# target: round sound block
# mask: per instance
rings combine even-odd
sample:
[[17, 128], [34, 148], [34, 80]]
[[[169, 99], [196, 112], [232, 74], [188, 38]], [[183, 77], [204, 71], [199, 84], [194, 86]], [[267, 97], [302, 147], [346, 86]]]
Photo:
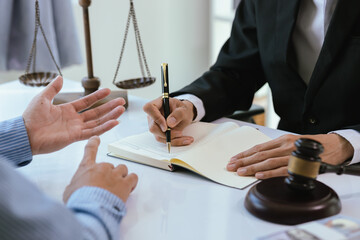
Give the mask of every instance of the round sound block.
[[314, 180], [315, 188], [309, 191], [294, 190], [284, 183], [285, 177], [278, 177], [265, 180], [257, 184], [250, 189], [245, 200], [245, 206], [248, 211], [257, 217], [271, 222], [288, 225], [293, 225], [331, 216], [340, 212], [341, 208], [341, 204], [338, 195], [329, 187], [318, 181]]

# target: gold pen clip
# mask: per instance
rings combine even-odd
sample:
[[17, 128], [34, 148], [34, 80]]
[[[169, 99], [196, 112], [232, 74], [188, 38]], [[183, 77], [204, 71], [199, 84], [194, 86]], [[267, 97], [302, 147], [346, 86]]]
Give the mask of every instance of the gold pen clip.
[[167, 87], [167, 76], [166, 78], [167, 75], [166, 70], [167, 64], [165, 63], [162, 64], [164, 79], [164, 87]]

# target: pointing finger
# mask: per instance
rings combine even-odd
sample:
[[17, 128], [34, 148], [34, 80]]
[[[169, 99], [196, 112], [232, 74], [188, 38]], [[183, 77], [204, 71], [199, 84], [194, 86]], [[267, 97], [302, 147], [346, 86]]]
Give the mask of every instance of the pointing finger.
[[94, 136], [89, 139], [87, 145], [86, 143], [85, 149], [84, 156], [82, 160], [81, 165], [90, 165], [95, 164], [96, 160], [97, 150], [98, 152], [98, 147], [100, 143], [100, 139], [98, 136]]

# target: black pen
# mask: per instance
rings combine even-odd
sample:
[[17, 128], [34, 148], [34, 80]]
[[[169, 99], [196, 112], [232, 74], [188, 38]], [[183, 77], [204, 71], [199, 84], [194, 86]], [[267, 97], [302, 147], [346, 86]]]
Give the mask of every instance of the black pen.
[[[169, 97], [169, 86], [168, 69], [168, 65], [167, 63], [163, 63], [161, 66], [162, 87], [163, 93], [162, 97], [163, 101], [163, 107], [165, 120], [167, 119], [170, 114]], [[171, 143], [171, 137], [170, 130], [171, 130], [168, 126], [167, 129], [165, 133], [166, 135], [166, 141], [169, 154], [170, 153]]]

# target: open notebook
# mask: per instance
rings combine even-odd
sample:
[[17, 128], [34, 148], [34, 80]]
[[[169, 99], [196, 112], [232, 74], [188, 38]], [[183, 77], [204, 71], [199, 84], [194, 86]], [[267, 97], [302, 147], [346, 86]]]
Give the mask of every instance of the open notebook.
[[226, 166], [231, 157], [256, 145], [270, 140], [270, 138], [258, 130], [254, 128], [246, 126], [239, 127], [237, 124], [230, 122], [219, 124], [215, 124], [200, 122], [189, 125], [184, 131], [184, 135], [188, 135], [193, 136], [195, 140], [191, 145], [179, 147], [172, 146], [170, 155], [165, 144], [157, 142], [152, 134], [148, 132], [124, 138], [108, 145], [109, 155], [128, 160], [172, 171], [175, 166], [181, 166], [209, 179], [221, 184], [241, 189], [251, 184], [257, 180], [253, 177], [240, 177], [234, 172], [230, 172], [226, 170]]

